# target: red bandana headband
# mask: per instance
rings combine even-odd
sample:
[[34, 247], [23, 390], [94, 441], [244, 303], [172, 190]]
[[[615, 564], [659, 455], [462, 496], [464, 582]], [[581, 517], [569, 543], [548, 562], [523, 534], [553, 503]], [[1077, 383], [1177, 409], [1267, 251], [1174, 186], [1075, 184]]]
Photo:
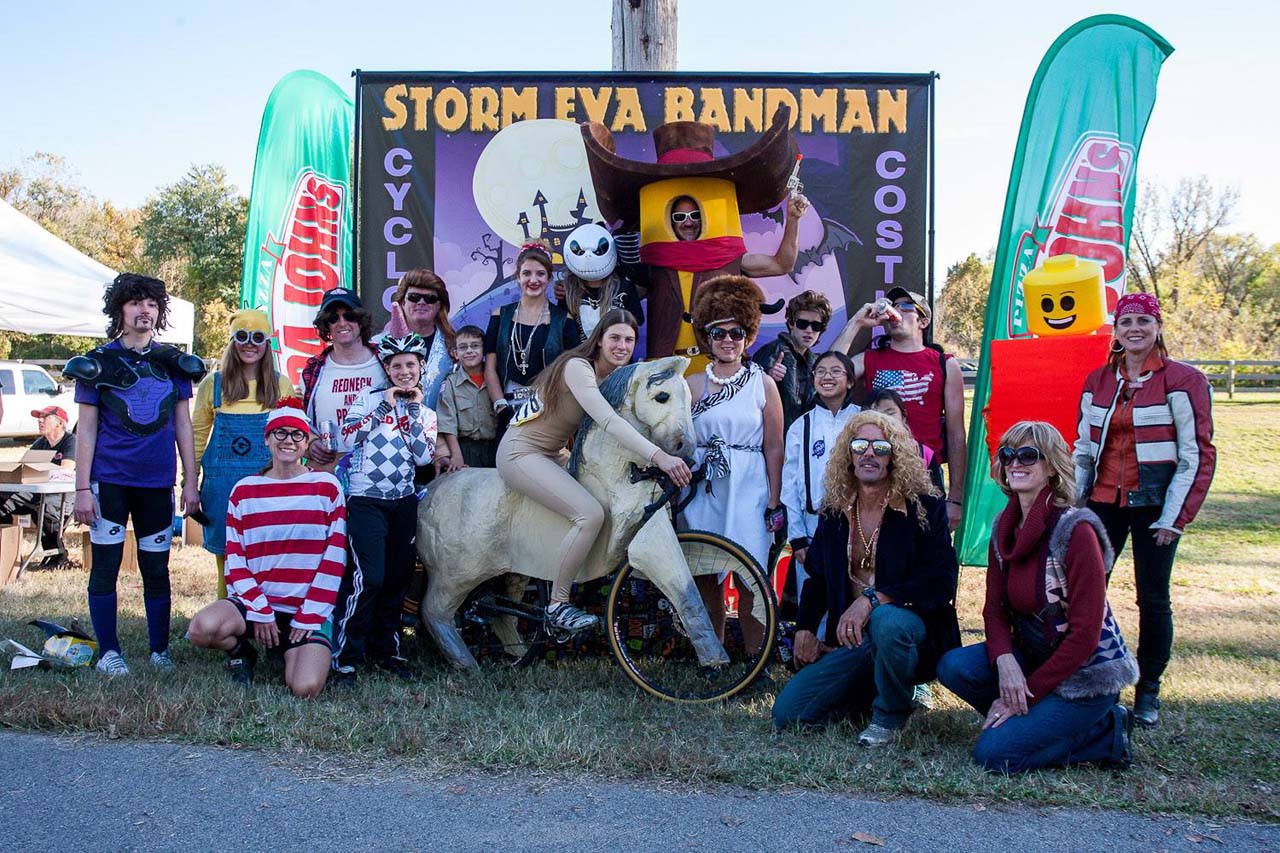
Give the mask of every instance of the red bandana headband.
[[1125, 314], [1142, 314], [1154, 316], [1157, 320], [1161, 320], [1161, 313], [1159, 303], [1154, 295], [1141, 293], [1128, 293], [1119, 298], [1115, 311], [1115, 319]]

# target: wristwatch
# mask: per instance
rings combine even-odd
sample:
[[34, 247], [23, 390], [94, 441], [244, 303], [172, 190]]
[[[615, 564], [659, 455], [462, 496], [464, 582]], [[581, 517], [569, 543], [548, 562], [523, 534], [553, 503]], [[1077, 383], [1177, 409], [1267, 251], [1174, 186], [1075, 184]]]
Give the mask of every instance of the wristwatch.
[[863, 590], [861, 594], [869, 600], [873, 609], [880, 604], [876, 591], [875, 586], [868, 585]]

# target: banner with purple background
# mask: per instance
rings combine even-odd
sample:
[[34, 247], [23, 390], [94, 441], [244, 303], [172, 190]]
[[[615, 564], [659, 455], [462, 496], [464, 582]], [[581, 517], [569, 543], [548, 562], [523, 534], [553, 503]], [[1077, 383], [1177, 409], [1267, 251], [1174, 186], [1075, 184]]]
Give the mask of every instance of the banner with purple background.
[[[668, 121], [695, 120], [717, 125], [717, 157], [743, 149], [761, 135], [779, 103], [791, 106], [793, 130], [804, 158], [799, 176], [812, 205], [799, 226], [799, 256], [793, 274], [759, 281], [770, 301], [811, 289], [827, 294], [836, 312], [820, 348], [833, 340], [845, 316], [844, 306], [872, 301], [894, 284], [931, 294], [930, 261], [933, 75], [801, 74], [421, 73], [357, 72], [356, 281], [379, 326], [386, 323], [390, 297], [401, 274], [417, 265], [434, 269], [448, 284], [455, 327], [469, 322], [484, 327], [492, 309], [516, 298], [513, 263], [519, 244], [529, 238], [562, 236], [582, 222], [600, 220], [577, 122], [599, 120], [612, 130], [621, 156], [653, 161], [652, 129]], [[771, 211], [742, 217], [743, 234], [748, 252], [774, 253], [782, 236], [783, 205]], [[782, 314], [766, 316], [758, 342], [771, 341], [782, 328]]]

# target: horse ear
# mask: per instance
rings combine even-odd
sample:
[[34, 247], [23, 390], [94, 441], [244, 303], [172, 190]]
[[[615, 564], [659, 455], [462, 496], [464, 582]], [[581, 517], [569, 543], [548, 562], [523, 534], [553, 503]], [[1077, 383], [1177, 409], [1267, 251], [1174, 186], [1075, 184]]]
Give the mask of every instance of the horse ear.
[[671, 356], [651, 362], [655, 367], [655, 371], [664, 371], [669, 370], [678, 375], [683, 376], [690, 363], [688, 358], [681, 356]]

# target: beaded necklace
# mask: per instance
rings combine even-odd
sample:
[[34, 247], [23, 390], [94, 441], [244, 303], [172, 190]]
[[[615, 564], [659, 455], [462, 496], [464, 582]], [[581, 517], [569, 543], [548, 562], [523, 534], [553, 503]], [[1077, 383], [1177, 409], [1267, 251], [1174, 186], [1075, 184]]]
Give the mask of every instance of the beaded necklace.
[[532, 344], [538, 328], [542, 323], [543, 318], [549, 315], [549, 306], [545, 305], [540, 312], [536, 321], [531, 327], [527, 340], [521, 342], [519, 331], [520, 306], [517, 305], [511, 328], [510, 343], [516, 367], [521, 376], [528, 376]]

